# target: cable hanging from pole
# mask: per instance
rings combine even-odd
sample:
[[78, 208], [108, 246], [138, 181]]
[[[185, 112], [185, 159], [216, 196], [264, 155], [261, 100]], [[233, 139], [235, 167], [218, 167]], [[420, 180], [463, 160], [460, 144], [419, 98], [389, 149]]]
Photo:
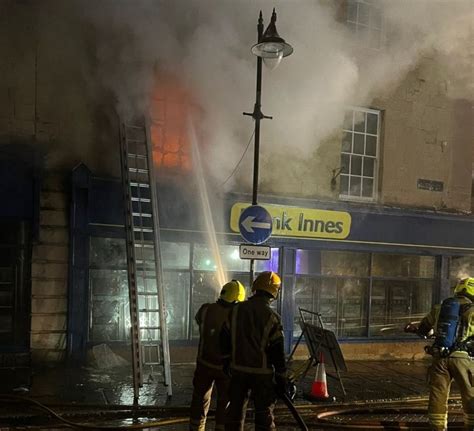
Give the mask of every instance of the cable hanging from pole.
[[255, 129], [252, 133], [251, 137], [250, 137], [247, 145], [240, 159], [236, 165], [232, 172], [227, 178], [221, 185], [222, 188], [232, 177], [235, 173], [239, 167], [244, 157], [247, 152], [252, 141], [252, 139], [255, 133]]

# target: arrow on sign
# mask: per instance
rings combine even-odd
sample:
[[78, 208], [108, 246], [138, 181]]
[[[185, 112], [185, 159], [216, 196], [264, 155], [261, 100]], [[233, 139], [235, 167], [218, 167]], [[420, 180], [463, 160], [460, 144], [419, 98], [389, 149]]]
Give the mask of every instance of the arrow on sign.
[[241, 223], [241, 224], [245, 229], [247, 232], [251, 233], [255, 232], [253, 228], [264, 229], [271, 229], [271, 225], [270, 223], [262, 222], [254, 222], [255, 217], [253, 216], [247, 216]]

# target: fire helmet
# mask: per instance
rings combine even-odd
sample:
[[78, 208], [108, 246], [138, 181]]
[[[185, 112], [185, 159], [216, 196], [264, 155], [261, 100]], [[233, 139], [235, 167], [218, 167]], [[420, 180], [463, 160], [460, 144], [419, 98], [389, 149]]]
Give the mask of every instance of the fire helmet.
[[229, 303], [240, 302], [245, 300], [245, 288], [242, 283], [237, 280], [232, 280], [224, 285], [220, 293], [220, 298], [224, 301]]
[[271, 271], [267, 271], [259, 274], [253, 283], [252, 288], [253, 292], [260, 290], [267, 292], [276, 300], [279, 291], [281, 287], [281, 280], [279, 276], [275, 273]]
[[454, 291], [455, 294], [460, 295], [464, 295], [474, 300], [474, 279], [473, 277], [469, 277], [459, 281], [456, 285]]

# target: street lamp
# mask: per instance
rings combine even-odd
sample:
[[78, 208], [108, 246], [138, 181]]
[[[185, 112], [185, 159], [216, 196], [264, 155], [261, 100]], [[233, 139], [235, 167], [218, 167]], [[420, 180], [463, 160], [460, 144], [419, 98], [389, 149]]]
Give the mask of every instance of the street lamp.
[[[261, 110], [262, 63], [262, 60], [271, 70], [277, 67], [283, 58], [292, 54], [293, 50], [292, 46], [285, 42], [285, 40], [279, 36], [276, 27], [277, 16], [274, 8], [273, 10], [270, 23], [263, 33], [263, 20], [262, 13], [260, 10], [257, 28], [257, 43], [251, 49], [252, 53], [257, 56], [256, 100], [254, 105], [254, 109], [252, 113], [244, 112], [244, 114], [252, 117], [255, 121], [254, 144], [254, 158], [253, 177], [252, 200], [252, 205], [257, 205], [258, 199], [259, 156], [260, 136], [260, 121], [263, 119], [272, 119], [272, 116], [265, 116]], [[254, 260], [250, 259], [250, 282], [252, 285], [254, 270]]]

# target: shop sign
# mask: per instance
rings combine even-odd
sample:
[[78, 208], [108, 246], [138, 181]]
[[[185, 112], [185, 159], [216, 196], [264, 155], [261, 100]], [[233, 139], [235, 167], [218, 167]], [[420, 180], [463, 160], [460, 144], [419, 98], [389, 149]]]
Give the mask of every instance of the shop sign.
[[[351, 224], [351, 215], [346, 212], [314, 209], [267, 204], [259, 204], [269, 212], [272, 218], [272, 236], [278, 236], [337, 239], [343, 239], [347, 238], [350, 232]], [[238, 202], [233, 205], [231, 209], [230, 222], [230, 227], [233, 232], [240, 232], [239, 221], [242, 211], [252, 205], [245, 203]]]

